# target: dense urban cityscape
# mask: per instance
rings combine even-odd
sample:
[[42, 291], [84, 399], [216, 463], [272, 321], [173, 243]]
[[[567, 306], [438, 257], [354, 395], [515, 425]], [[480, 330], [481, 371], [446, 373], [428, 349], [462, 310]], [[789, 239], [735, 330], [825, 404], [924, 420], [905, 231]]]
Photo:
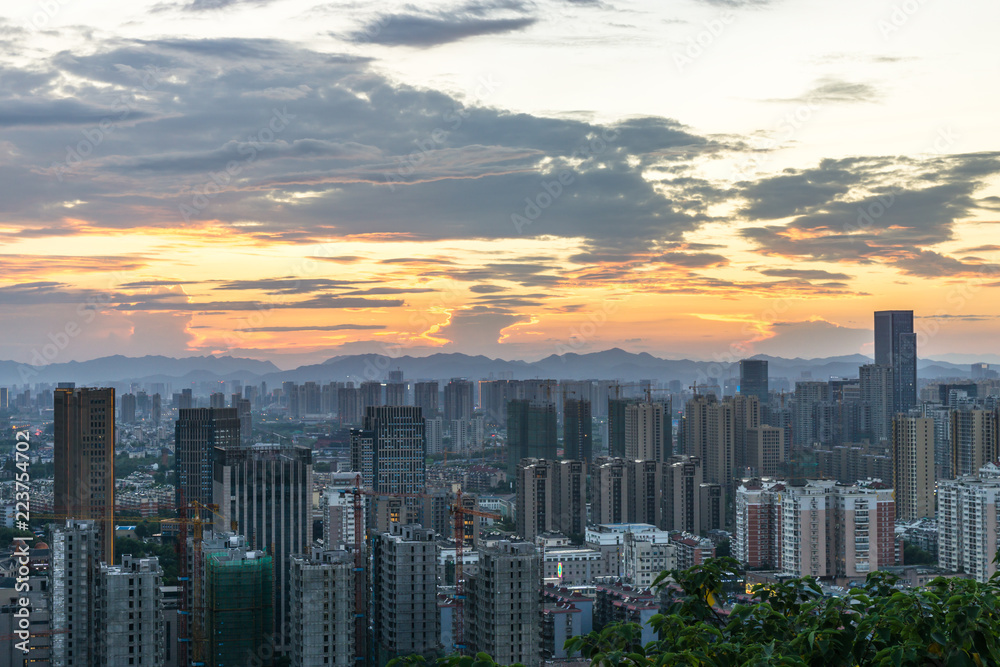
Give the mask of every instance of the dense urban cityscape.
[[683, 386], [680, 380], [411, 378], [390, 367], [382, 376], [324, 383], [283, 381], [279, 387], [224, 378], [189, 383], [117, 381], [104, 386], [25, 384], [0, 388], [0, 408], [8, 421], [1, 486], [5, 505], [4, 605], [0, 608], [0, 665], [383, 665], [396, 657], [488, 653], [499, 664], [539, 665], [580, 660], [565, 649], [566, 640], [621, 621], [641, 623], [645, 642], [656, 636], [648, 621], [672, 601], [676, 588], [652, 586], [661, 572], [692, 568], [719, 556], [732, 556], [742, 566], [719, 609], [750, 600], [755, 585], [812, 576], [834, 597], [880, 570], [915, 588], [938, 576], [990, 580], [1000, 539], [1000, 376], [984, 362], [944, 380], [921, 378], [913, 311], [880, 311], [874, 318], [875, 357], [852, 377], [772, 377], [767, 359], [746, 358]]

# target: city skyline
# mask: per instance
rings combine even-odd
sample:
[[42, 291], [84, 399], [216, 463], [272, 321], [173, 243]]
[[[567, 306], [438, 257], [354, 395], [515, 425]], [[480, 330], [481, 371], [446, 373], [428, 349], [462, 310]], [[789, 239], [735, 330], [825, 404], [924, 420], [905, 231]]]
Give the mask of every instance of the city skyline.
[[128, 4], [57, 0], [0, 8], [5, 83], [0, 102], [0, 169], [8, 186], [0, 214], [0, 317], [15, 323], [0, 343], [0, 358], [26, 364], [47, 340], [63, 341], [53, 362], [120, 354], [227, 355], [269, 359], [397, 350], [416, 355], [454, 351], [513, 359], [618, 348], [676, 358], [708, 359], [737, 345], [743, 358], [758, 354], [873, 354], [871, 311], [914, 308], [922, 358], [991, 352], [1000, 305], [995, 222], [1000, 207], [998, 133], [990, 113], [996, 57], [989, 30], [1000, 8], [981, 0], [958, 6], [850, 1], [835, 12], [803, 3], [690, 1], [685, 3], [488, 0], [364, 6], [301, 0], [146, 0]]

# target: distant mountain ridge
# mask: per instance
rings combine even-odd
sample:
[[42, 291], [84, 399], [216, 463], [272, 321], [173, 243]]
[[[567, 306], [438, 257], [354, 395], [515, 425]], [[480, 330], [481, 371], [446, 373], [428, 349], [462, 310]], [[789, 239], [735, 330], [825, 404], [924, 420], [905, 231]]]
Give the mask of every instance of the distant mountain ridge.
[[[420, 357], [365, 354], [335, 356], [321, 363], [285, 370], [268, 361], [226, 356], [211, 356], [176, 358], [161, 356], [131, 358], [118, 355], [81, 362], [52, 363], [46, 366], [30, 366], [10, 361], [0, 361], [0, 386], [41, 383], [72, 382], [83, 384], [138, 382], [164, 382], [173, 384], [176, 389], [185, 384], [219, 380], [240, 380], [247, 384], [265, 381], [272, 386], [284, 381], [307, 382], [386, 380], [390, 370], [401, 370], [407, 380], [447, 380], [454, 377], [531, 379], [538, 378], [562, 380], [611, 379], [630, 381], [649, 379], [660, 381], [680, 380], [685, 387], [694, 381], [703, 382], [710, 377], [723, 379], [738, 376], [738, 363], [664, 359], [645, 352], [634, 354], [616, 347], [602, 352], [555, 354], [536, 361], [494, 359], [481, 355], [441, 353]], [[857, 378], [859, 366], [873, 361], [869, 357], [857, 355], [795, 360], [758, 354], [751, 358], [768, 360], [770, 377], [796, 381], [808, 376], [818, 381], [833, 377]], [[971, 376], [970, 366], [931, 360], [919, 360], [920, 377], [927, 379], [964, 378]]]

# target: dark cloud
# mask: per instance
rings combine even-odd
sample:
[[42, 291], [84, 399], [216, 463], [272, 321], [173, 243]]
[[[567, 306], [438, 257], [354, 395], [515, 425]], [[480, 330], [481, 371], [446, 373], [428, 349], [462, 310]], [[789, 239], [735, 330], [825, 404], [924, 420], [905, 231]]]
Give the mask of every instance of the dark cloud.
[[133, 121], [150, 119], [151, 114], [140, 110], [131, 110], [124, 104], [117, 106], [101, 106], [72, 99], [53, 99], [45, 100], [23, 99], [0, 99], [0, 127], [30, 126], [34, 127], [99, 125], [102, 121], [109, 124], [127, 119]]
[[852, 277], [844, 273], [834, 273], [816, 269], [812, 270], [806, 269], [764, 269], [759, 272], [765, 276], [810, 280], [848, 280]]
[[529, 27], [538, 21], [537, 17], [526, 15], [527, 5], [516, 0], [474, 1], [451, 11], [387, 14], [374, 19], [355, 32], [348, 35], [348, 39], [355, 42], [367, 42], [389, 46], [407, 46], [425, 48], [458, 41], [477, 36], [508, 33]]
[[248, 280], [240, 280], [223, 282], [213, 289], [222, 290], [259, 290], [271, 295], [285, 295], [314, 293], [337, 288], [352, 288], [356, 285], [372, 281], [337, 280], [322, 278], [304, 278], [286, 277], [284, 278]]
[[[134, 302], [120, 303], [113, 308], [123, 311], [254, 311], [276, 309], [361, 309], [398, 307], [404, 305], [403, 300], [389, 299], [371, 299], [360, 297], [347, 297], [343, 298], [327, 295], [324, 295], [301, 301], [280, 301], [276, 302], [248, 301], [220, 301], [204, 302], [158, 301], [138, 300]], [[149, 295], [143, 295], [140, 299], [149, 299]]]
[[662, 263], [692, 268], [702, 268], [716, 266], [726, 266], [730, 261], [725, 257], [721, 255], [709, 253], [691, 253], [669, 252], [660, 255], [653, 258], [652, 261]]

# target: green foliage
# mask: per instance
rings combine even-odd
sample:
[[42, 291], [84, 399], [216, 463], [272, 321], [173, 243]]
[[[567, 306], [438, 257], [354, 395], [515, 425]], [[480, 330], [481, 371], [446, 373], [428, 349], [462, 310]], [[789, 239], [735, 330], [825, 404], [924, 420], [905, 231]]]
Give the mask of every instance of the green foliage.
[[904, 563], [907, 565], [920, 565], [937, 564], [937, 558], [931, 553], [913, 544], [904, 544]]
[[[670, 585], [673, 594], [663, 610], [649, 621], [659, 638], [642, 646], [640, 625], [619, 623], [567, 641], [565, 648], [591, 662], [592, 667], [632, 666], [767, 667], [982, 667], [1000, 664], [1000, 574], [983, 584], [968, 579], [938, 578], [919, 589], [898, 589], [896, 576], [883, 572], [871, 573], [864, 584], [839, 597], [826, 597], [817, 581], [808, 577], [758, 588], [759, 603], [735, 605], [723, 613], [716, 604], [724, 598], [724, 585], [738, 568], [737, 561], [721, 557], [687, 570], [662, 573], [653, 586]], [[493, 660], [483, 654], [475, 657], [448, 656], [433, 663], [439, 666], [495, 667]], [[410, 657], [392, 662], [400, 666], [428, 663], [423, 659]]]
[[34, 535], [31, 531], [14, 529], [0, 526], [0, 548], [8, 548], [16, 537], [33, 537]]

